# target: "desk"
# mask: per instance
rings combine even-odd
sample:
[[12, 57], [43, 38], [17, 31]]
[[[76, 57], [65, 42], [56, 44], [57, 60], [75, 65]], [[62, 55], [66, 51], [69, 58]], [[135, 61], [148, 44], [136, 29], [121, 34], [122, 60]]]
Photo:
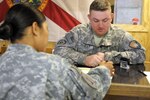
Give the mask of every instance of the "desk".
[[146, 64], [136, 65], [131, 65], [129, 70], [127, 71], [126, 71], [122, 69], [121, 70], [119, 66], [115, 66], [116, 73], [113, 78], [112, 81], [112, 83], [108, 92], [108, 95], [112, 95], [127, 96], [143, 97], [147, 97], [150, 98], [150, 85], [148, 81], [147, 80], [146, 76], [143, 75], [136, 70], [143, 70], [150, 71], [149, 69], [150, 67], [150, 63], [144, 63]]
[[[112, 83], [109, 90], [108, 91], [107, 95], [120, 96], [124, 96], [139, 97], [143, 97], [150, 98], [150, 85], [148, 81], [147, 80], [146, 76], [145, 76], [137, 71], [138, 70], [143, 70], [150, 71], [150, 63], [146, 63], [144, 64], [134, 65], [130, 65], [130, 69], [128, 70], [121, 69], [119, 65], [115, 65], [115, 74], [112, 79]], [[85, 68], [86, 69], [84, 70], [88, 70], [88, 68]], [[83, 70], [84, 68], [80, 68]]]

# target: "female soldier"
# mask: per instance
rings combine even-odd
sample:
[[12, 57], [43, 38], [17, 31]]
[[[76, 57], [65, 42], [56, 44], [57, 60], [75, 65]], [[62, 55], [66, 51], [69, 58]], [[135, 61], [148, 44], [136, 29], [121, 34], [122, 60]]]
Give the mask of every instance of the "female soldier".
[[38, 10], [28, 5], [22, 4], [17, 4], [12, 7], [9, 10], [3, 23], [0, 27], [0, 38], [6, 40], [10, 40], [11, 42], [6, 51], [0, 58], [0, 99], [13, 100], [64, 100], [68, 99], [83, 100], [102, 99], [106, 93], [109, 87], [111, 82], [110, 75], [114, 72], [112, 64], [108, 63], [104, 63], [103, 65], [90, 70], [88, 74], [84, 74], [78, 69], [70, 64], [64, 59], [58, 56], [52, 54], [48, 54], [43, 52], [47, 45], [48, 41], [48, 26], [45, 18], [43, 14]]

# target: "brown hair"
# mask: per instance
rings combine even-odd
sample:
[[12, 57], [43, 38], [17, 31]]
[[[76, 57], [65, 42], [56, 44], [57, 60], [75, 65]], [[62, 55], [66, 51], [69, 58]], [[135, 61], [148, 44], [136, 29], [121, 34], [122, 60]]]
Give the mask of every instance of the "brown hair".
[[103, 11], [110, 10], [111, 12], [111, 5], [109, 1], [107, 0], [95, 0], [91, 3], [89, 11], [94, 10], [99, 11]]

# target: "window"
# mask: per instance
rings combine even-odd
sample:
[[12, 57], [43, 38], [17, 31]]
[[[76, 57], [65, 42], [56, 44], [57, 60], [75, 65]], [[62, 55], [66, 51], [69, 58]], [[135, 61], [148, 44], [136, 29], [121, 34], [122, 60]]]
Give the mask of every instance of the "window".
[[[142, 13], [142, 7], [143, 3], [142, 5], [143, 1], [141, 0], [115, 0], [114, 3], [114, 19], [113, 23], [116, 24], [141, 24], [142, 18], [141, 19]], [[137, 23], [134, 22], [136, 21]]]

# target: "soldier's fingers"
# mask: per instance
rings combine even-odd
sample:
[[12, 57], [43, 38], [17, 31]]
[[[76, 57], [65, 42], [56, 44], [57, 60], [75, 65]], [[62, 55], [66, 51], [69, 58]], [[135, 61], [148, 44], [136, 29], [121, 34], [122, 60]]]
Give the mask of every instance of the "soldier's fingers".
[[102, 59], [97, 56], [94, 56], [94, 58], [92, 62], [93, 62], [93, 65], [98, 66], [99, 64], [100, 61], [101, 63]]
[[114, 76], [115, 74], [115, 72], [113, 72], [112, 71], [111, 76]]
[[102, 60], [104, 61], [99, 62], [99, 65], [103, 65], [106, 64], [106, 61]]
[[111, 61], [107, 61], [108, 64], [113, 64], [113, 62]]

